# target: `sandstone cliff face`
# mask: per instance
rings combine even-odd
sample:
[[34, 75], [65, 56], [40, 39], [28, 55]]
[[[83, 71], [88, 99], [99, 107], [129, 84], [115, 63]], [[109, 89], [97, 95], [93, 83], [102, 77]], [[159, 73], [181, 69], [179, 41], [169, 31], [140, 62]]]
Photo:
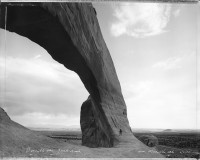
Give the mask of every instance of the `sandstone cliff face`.
[[[91, 106], [86, 105], [93, 111], [96, 128], [98, 130], [95, 130], [91, 127], [87, 128], [82, 126], [83, 123], [81, 121], [81, 126], [83, 134], [83, 139], [83, 144], [90, 146], [95, 146], [93, 145], [106, 147], [109, 146], [113, 146], [114, 142], [117, 138], [120, 135], [121, 137], [126, 136], [131, 133], [126, 113], [126, 106], [122, 95], [119, 81], [109, 52], [103, 39], [93, 6], [90, 4], [52, 4], [41, 4], [46, 8], [53, 14], [57, 16], [67, 32], [70, 36], [73, 43], [78, 50], [81, 55], [94, 76], [94, 79], [95, 80], [80, 76], [83, 82], [90, 93], [91, 96], [89, 101]], [[87, 112], [81, 112], [81, 117], [88, 116]], [[84, 138], [85, 137], [91, 137], [90, 140]], [[95, 142], [91, 142], [93, 138]], [[104, 142], [100, 143], [100, 139]], [[95, 139], [99, 139], [99, 140], [95, 141]], [[82, 110], [84, 107], [83, 103]]]
[[0, 107], [0, 123], [9, 123], [10, 122], [10, 118], [4, 110], [4, 109]]
[[4, 110], [4, 109], [0, 107], [0, 158], [9, 157], [25, 157], [25, 155], [28, 155], [27, 148], [37, 149], [40, 148], [46, 148], [50, 147], [54, 148], [58, 146], [58, 143], [54, 140], [50, 138], [36, 132], [32, 131], [17, 123], [10, 119], [10, 118]]
[[81, 109], [81, 116], [80, 120], [82, 133], [82, 144], [87, 146], [94, 147], [102, 147], [100, 146], [108, 147], [112, 147], [113, 145], [113, 139], [107, 136], [98, 125], [97, 118], [96, 120], [94, 109], [93, 110], [94, 106], [95, 108], [93, 99], [90, 97], [82, 104]]
[[[102, 36], [94, 8], [93, 8], [92, 4], [86, 3], [35, 3], [31, 5], [21, 3], [23, 5], [7, 5], [7, 22], [6, 29], [12, 32], [15, 32], [30, 39], [46, 49], [51, 56], [58, 62], [63, 64], [67, 68], [76, 72], [84, 84], [90, 95], [89, 99], [84, 102], [81, 108], [81, 127], [83, 135], [82, 144], [91, 147], [111, 147], [117, 144], [125, 144], [129, 143], [136, 144], [141, 144], [132, 134], [127, 117], [126, 105], [123, 96], [122, 96], [120, 84], [109, 52]], [[5, 28], [5, 5], [1, 5], [0, 27]]]

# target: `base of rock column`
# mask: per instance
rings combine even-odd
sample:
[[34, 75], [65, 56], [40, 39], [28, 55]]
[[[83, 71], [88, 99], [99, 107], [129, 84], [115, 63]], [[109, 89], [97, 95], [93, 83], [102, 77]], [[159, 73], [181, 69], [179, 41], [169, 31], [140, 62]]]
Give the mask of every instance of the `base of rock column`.
[[102, 124], [96, 114], [95, 113], [93, 104], [94, 105], [95, 105], [91, 97], [90, 97], [82, 104], [81, 109], [81, 116], [80, 121], [82, 133], [82, 145], [90, 147], [113, 147], [113, 137], [108, 135], [108, 132], [107, 134], [105, 129], [104, 131]]

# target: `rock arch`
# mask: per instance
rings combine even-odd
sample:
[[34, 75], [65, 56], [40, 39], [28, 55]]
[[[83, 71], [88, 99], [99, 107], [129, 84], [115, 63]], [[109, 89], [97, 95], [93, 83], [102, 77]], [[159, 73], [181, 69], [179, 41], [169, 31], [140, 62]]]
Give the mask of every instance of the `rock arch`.
[[[1, 28], [5, 29], [5, 18], [6, 20], [6, 29], [11, 32], [15, 32], [30, 39], [34, 42], [45, 48], [52, 57], [67, 68], [76, 72], [79, 76], [85, 87], [90, 94], [89, 98], [84, 102], [81, 108], [81, 126], [83, 137], [82, 144], [91, 147], [111, 147], [119, 143], [129, 143], [137, 141], [131, 131], [127, 117], [126, 105], [122, 95], [119, 81], [109, 52], [103, 39], [93, 6], [89, 3], [33, 3], [29, 4], [23, 3], [1, 3], [0, 24]], [[7, 13], [6, 19], [5, 17], [5, 13]]]

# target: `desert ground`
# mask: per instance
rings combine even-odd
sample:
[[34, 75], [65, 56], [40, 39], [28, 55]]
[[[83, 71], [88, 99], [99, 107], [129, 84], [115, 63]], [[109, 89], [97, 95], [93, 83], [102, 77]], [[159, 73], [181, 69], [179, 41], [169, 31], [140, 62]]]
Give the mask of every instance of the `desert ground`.
[[[169, 131], [165, 131], [165, 130], [161, 132], [154, 132], [148, 131], [138, 132], [136, 131], [132, 133], [138, 138], [142, 135], [153, 135], [158, 138], [159, 142], [159, 143], [155, 148], [157, 152], [163, 155], [167, 158], [199, 158], [200, 152], [199, 147], [200, 149], [200, 136], [199, 132], [190, 132], [182, 130], [176, 131], [171, 130]], [[81, 131], [52, 131], [48, 131], [42, 130], [44, 131], [37, 131], [43, 134], [54, 139], [55, 139], [61, 143], [67, 143], [81, 147]], [[151, 150], [148, 152], [156, 152], [152, 150]], [[98, 152], [98, 149], [95, 151]]]
[[0, 157], [17, 157], [24, 158], [28, 157], [51, 158], [165, 158], [163, 157], [172, 158], [199, 158], [200, 153], [200, 136], [199, 132], [169, 131], [154, 131], [154, 132], [146, 130], [144, 131], [133, 130], [133, 133], [136, 138], [138, 138], [142, 135], [152, 135], [158, 138], [158, 145], [151, 147], [146, 147], [146, 149], [142, 149], [136, 145], [124, 145], [116, 146], [112, 148], [90, 148], [82, 145], [81, 140], [82, 136], [80, 130], [61, 130], [33, 129], [29, 129], [11, 120], [10, 118], [4, 110], [0, 108]]
[[[150, 152], [145, 154], [141, 151], [136, 148], [132, 147], [118, 148], [119, 147], [107, 148], [89, 148], [81, 145], [81, 140], [74, 139], [70, 139], [67, 137], [73, 137], [72, 135], [76, 136], [80, 136], [80, 134], [76, 132], [71, 133], [64, 131], [60, 132], [56, 131], [32, 131], [26, 130], [28, 131], [22, 131], [17, 128], [13, 127], [9, 127], [7, 128], [1, 124], [1, 131], [5, 132], [1, 136], [1, 149], [0, 153], [1, 157], [32, 157], [51, 158], [49, 157], [56, 158], [113, 158], [117, 158], [121, 157], [125, 158], [132, 157], [147, 157], [151, 154], [151, 157], [162, 157], [161, 155], [155, 152]], [[52, 135], [57, 136], [57, 138], [51, 138]], [[7, 134], [8, 129], [10, 134]]]
[[[164, 157], [153, 149], [146, 148], [146, 150], [141, 151], [136, 144], [132, 146], [128, 145], [122, 146], [122, 145], [111, 148], [92, 148], [86, 147], [81, 145], [81, 134], [76, 132], [56, 131], [37, 131], [31, 130], [11, 120], [5, 111], [0, 107], [0, 158], [7, 157], [18, 157], [22, 158], [28, 157], [51, 158], [103, 158], [113, 158], [122, 157], [126, 158], [131, 157], [141, 157], [139, 158], [146, 157], [144, 158]], [[69, 138], [69, 136], [72, 137], [79, 137], [79, 139]]]
[[156, 146], [156, 150], [167, 158], [199, 158], [200, 156], [200, 134], [199, 130], [177, 130], [165, 129], [167, 130], [159, 131], [152, 131], [148, 130], [140, 132], [136, 131], [132, 131], [136, 138], [146, 134], [155, 136], [158, 140], [158, 145]]

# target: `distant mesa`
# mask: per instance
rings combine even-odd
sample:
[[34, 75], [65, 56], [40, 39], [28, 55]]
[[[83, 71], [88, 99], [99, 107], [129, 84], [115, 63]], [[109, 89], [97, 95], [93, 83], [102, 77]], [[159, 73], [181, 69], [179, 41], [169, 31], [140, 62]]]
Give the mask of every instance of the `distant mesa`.
[[165, 129], [167, 130], [163, 130], [163, 132], [172, 132], [174, 130], [170, 129]]

